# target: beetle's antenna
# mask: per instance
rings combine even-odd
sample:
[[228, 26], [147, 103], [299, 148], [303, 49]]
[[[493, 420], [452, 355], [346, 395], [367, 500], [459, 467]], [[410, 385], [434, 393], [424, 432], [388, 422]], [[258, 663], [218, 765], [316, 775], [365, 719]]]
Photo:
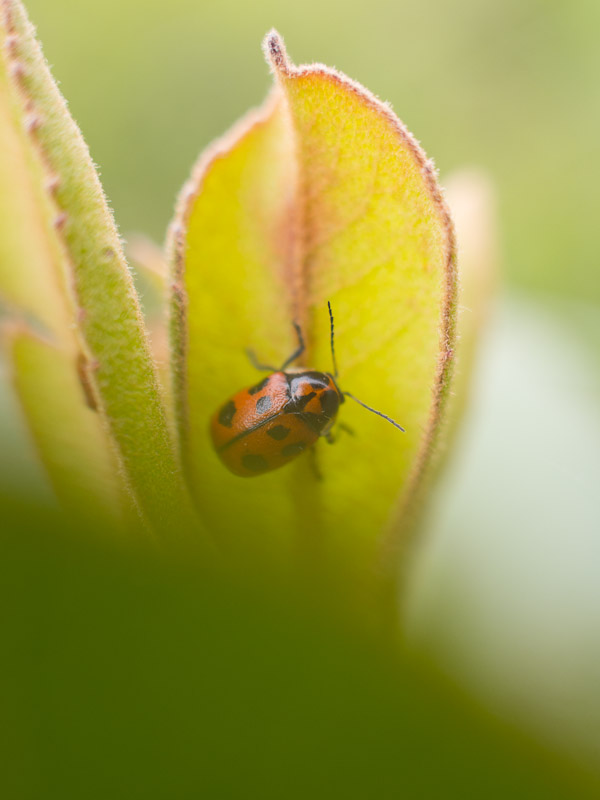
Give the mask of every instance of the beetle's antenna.
[[332, 359], [334, 371], [334, 378], [338, 378], [338, 371], [336, 359], [335, 355], [334, 342], [334, 319], [330, 302], [328, 300], [328, 307], [330, 319], [330, 326], [331, 348]]
[[366, 409], [381, 417], [385, 419], [401, 431], [405, 433], [405, 429], [396, 422], [393, 419], [379, 411], [378, 411], [359, 400], [349, 392], [345, 391], [344, 390], [343, 394], [349, 397]]

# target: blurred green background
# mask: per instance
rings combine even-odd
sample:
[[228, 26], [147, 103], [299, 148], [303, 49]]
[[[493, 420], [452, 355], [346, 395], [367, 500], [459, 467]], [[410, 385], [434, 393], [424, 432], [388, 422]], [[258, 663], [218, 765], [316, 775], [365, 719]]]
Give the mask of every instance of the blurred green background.
[[[176, 195], [199, 152], [250, 107], [259, 104], [272, 83], [259, 48], [263, 35], [274, 25], [285, 38], [290, 55], [298, 63], [317, 60], [339, 68], [390, 102], [444, 175], [473, 164], [486, 170], [496, 188], [504, 287], [481, 344], [469, 415], [426, 526], [427, 534], [416, 562], [408, 622], [415, 645], [432, 653], [501, 716], [515, 720], [600, 771], [600, 369], [600, 275], [597, 238], [599, 205], [594, 164], [600, 138], [600, 4], [595, 0], [516, 2], [423, 0], [420, 4], [385, 0], [297, 3], [183, 0], [104, 0], [98, 3], [75, 0], [28, 0], [27, 5], [53, 70], [90, 147], [124, 236], [139, 230], [162, 242]], [[33, 465], [24, 462], [5, 471], [15, 484]]]
[[467, 163], [485, 165], [498, 186], [506, 269], [510, 283], [532, 291], [600, 302], [597, 236], [597, 189], [592, 176], [600, 133], [600, 50], [597, 45], [600, 7], [595, 0], [553, 0], [492, 2], [488, 0], [424, 0], [418, 3], [385, 0], [287, 3], [265, 0], [252, 3], [202, 0], [108, 0], [93, 2], [30, 0], [27, 4], [64, 93], [87, 138], [123, 232], [139, 228], [162, 240], [175, 196], [198, 152], [264, 96], [271, 82], [259, 46], [268, 28], [276, 27], [284, 37], [291, 57], [298, 63], [317, 60], [339, 68], [389, 102], [445, 174]]

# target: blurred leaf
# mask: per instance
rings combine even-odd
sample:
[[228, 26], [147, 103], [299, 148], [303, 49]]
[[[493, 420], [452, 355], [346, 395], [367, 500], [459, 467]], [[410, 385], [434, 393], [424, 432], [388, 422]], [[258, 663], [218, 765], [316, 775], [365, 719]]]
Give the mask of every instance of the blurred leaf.
[[[99, 411], [94, 434], [87, 442], [87, 459], [105, 464], [114, 445], [123, 475], [146, 522], [166, 536], [177, 537], [194, 521], [191, 505], [182, 482], [133, 285], [122, 252], [120, 241], [86, 146], [50, 74], [20, 0], [3, 0], [1, 27], [3, 54], [0, 65], [3, 135], [9, 147], [2, 151], [0, 209], [8, 210], [1, 221], [7, 232], [0, 288], [15, 305], [14, 314], [29, 312], [28, 323], [46, 328], [74, 371], [81, 359], [88, 365], [87, 379]], [[45, 418], [39, 405], [32, 426], [37, 436], [50, 441], [42, 428], [52, 425], [56, 406], [52, 402], [53, 412]], [[65, 419], [77, 396], [83, 402], [82, 391], [67, 397], [59, 415]], [[15, 184], [18, 206], [10, 207]], [[73, 453], [64, 457], [64, 463], [74, 463]], [[36, 375], [21, 376], [33, 385]], [[99, 434], [110, 431], [111, 441]], [[76, 383], [75, 379], [68, 381], [71, 391]], [[72, 440], [72, 435], [64, 435], [63, 442]], [[81, 485], [80, 476], [73, 477], [76, 484]], [[24, 265], [22, 277], [15, 277]]]
[[[468, 394], [468, 386], [479, 343], [490, 317], [492, 302], [499, 279], [499, 265], [500, 259], [495, 188], [490, 179], [483, 171], [471, 168], [461, 170], [450, 175], [445, 182], [445, 195], [455, 223], [460, 261], [459, 327], [460, 331], [455, 388], [452, 399], [453, 406], [462, 406]], [[456, 416], [460, 413], [456, 407]]]
[[[267, 49], [279, 86], [260, 112], [252, 114], [202, 157], [181, 197], [171, 236], [174, 285], [172, 332], [178, 355], [175, 377], [181, 440], [192, 487], [204, 517], [223, 539], [247, 540], [250, 547], [282, 545], [304, 553], [309, 561], [328, 559], [369, 574], [378, 561], [386, 527], [417, 489], [435, 443], [448, 386], [454, 331], [455, 273], [452, 227], [430, 163], [390, 108], [339, 73], [320, 66], [294, 68], [288, 62], [277, 34], [267, 38]], [[306, 456], [279, 471], [246, 481], [228, 474], [212, 450], [208, 434], [208, 419], [235, 391], [258, 380], [243, 351], [251, 346], [265, 363], [282, 363], [295, 347], [292, 319], [302, 324], [308, 346], [303, 363], [318, 370], [332, 370], [327, 300], [335, 312], [340, 386], [399, 421], [407, 430], [406, 435], [349, 401], [340, 416], [357, 431], [354, 437], [342, 434], [334, 448], [318, 443], [316, 450], [322, 481], [317, 481]]]
[[133, 233], [128, 238], [126, 251], [130, 261], [141, 273], [157, 294], [164, 296], [166, 292], [166, 284], [168, 276], [168, 270], [163, 249], [148, 237], [142, 234]]
[[[456, 344], [456, 363], [453, 379], [453, 389], [448, 401], [447, 418], [444, 433], [444, 448], [428, 476], [428, 483], [433, 482], [453, 451], [452, 446], [468, 406], [478, 353], [492, 311], [493, 301], [499, 278], [499, 253], [495, 189], [488, 176], [482, 171], [472, 168], [465, 168], [449, 176], [445, 182], [445, 196], [455, 222], [460, 265], [460, 279], [457, 327], [459, 333]], [[405, 546], [410, 546], [410, 531], [406, 530]], [[418, 525], [411, 531], [418, 534]]]
[[[600, 585], [597, 566], [600, 562], [600, 507], [597, 488], [600, 471], [600, 377], [594, 352], [582, 349], [570, 323], [549, 314], [544, 307], [518, 296], [501, 296], [482, 344], [469, 417], [460, 436], [460, 446], [428, 512], [428, 536], [412, 568], [405, 629], [412, 641], [430, 649], [503, 717], [517, 719], [600, 770], [598, 743], [600, 739]], [[581, 318], [589, 309], [582, 305], [577, 310]]]
[[171, 374], [168, 328], [168, 316], [166, 312], [166, 305], [168, 298], [167, 282], [169, 275], [164, 249], [148, 237], [138, 233], [133, 233], [127, 237], [126, 253], [134, 270], [136, 286], [142, 302], [145, 321], [153, 357], [156, 364], [164, 400], [171, 423], [173, 422]]
[[[24, 98], [17, 83], [24, 78], [24, 64], [17, 58], [15, 37], [6, 27], [12, 24], [10, 7], [5, 4], [0, 34], [2, 41], [2, 58], [0, 62], [0, 293], [6, 304], [5, 314], [23, 320], [17, 327], [5, 329], [4, 353], [12, 363], [9, 368], [22, 403], [24, 413], [39, 454], [58, 498], [72, 508], [75, 495], [80, 499], [75, 504], [79, 508], [86, 495], [93, 507], [113, 507], [116, 493], [116, 469], [108, 469], [112, 454], [99, 416], [86, 408], [75, 365], [83, 355], [73, 318], [76, 313], [65, 272], [67, 257], [56, 223], [60, 221], [60, 211], [53, 196], [56, 184], [33, 139], [35, 127], [42, 119], [35, 116], [33, 104]], [[50, 341], [45, 343], [33, 332], [33, 328], [44, 332]]]
[[49, 232], [58, 211], [53, 207], [43, 168], [27, 141], [26, 126], [32, 124], [14, 92], [14, 78], [10, 77], [7, 56], [7, 31], [0, 25], [0, 39], [2, 46], [0, 65], [0, 291], [4, 301], [35, 318], [57, 337], [69, 338], [69, 325], [66, 307], [65, 287], [58, 269], [61, 258], [57, 237]]
[[429, 665], [407, 657], [398, 658], [329, 616], [318, 594], [310, 600], [264, 575], [245, 581], [201, 568], [195, 560], [177, 561], [107, 545], [101, 530], [81, 538], [76, 521], [0, 501], [4, 532], [0, 544], [0, 609], [4, 610], [0, 689], [3, 717], [0, 750], [0, 789], [6, 798], [188, 798], [355, 798], [472, 798], [546, 800], [598, 797], [598, 785], [555, 753], [535, 745], [514, 728], [501, 726], [445, 681]]
[[[98, 423], [98, 413], [87, 404], [94, 401], [90, 398], [85, 402], [84, 389], [71, 360], [66, 353], [26, 331], [15, 329], [8, 336], [16, 390], [40, 455], [58, 499], [64, 507], [80, 516], [88, 514], [114, 522], [121, 516], [121, 500], [114, 478], [117, 472], [115, 460], [105, 446], [104, 434]], [[80, 363], [80, 369], [85, 370], [85, 363]], [[94, 454], [94, 460], [90, 461], [90, 453]]]

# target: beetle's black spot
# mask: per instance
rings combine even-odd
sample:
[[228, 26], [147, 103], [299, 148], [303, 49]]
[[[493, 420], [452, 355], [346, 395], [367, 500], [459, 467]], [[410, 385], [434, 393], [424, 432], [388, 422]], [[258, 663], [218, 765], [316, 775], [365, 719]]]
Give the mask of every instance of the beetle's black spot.
[[311, 392], [304, 395], [294, 397], [292, 401], [295, 411], [302, 411], [311, 400], [316, 396], [316, 392]]
[[300, 416], [303, 422], [314, 432], [319, 435], [321, 435], [324, 428], [331, 423], [331, 417], [330, 417], [324, 413], [317, 414], [309, 412], [303, 412]]
[[297, 455], [304, 451], [306, 448], [306, 443], [302, 442], [298, 442], [287, 445], [282, 449], [281, 454], [284, 457], [289, 457]]
[[261, 454], [247, 454], [242, 457], [242, 464], [247, 469], [254, 472], [259, 472], [268, 469], [268, 462]]
[[272, 405], [272, 401], [270, 395], [266, 395], [259, 398], [256, 403], [256, 410], [260, 415], [266, 412], [270, 409]]
[[226, 427], [230, 428], [232, 425], [232, 421], [234, 416], [236, 412], [236, 407], [234, 401], [229, 401], [220, 410], [218, 419], [220, 424]]
[[257, 384], [253, 386], [248, 389], [248, 393], [251, 395], [257, 394], [259, 392], [267, 385], [270, 379], [270, 376], [268, 376]]
[[325, 390], [320, 397], [320, 402], [324, 413], [330, 418], [334, 417], [337, 412], [339, 405], [339, 397], [337, 392], [333, 390]]
[[277, 425], [267, 431], [268, 435], [277, 441], [280, 441], [286, 438], [289, 434], [291, 429], [282, 425]]

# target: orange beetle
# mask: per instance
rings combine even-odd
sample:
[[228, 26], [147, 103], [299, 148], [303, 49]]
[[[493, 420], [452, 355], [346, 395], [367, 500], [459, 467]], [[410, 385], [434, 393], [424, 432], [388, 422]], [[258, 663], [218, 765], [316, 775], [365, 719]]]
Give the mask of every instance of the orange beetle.
[[336, 420], [340, 404], [349, 397], [368, 410], [382, 417], [402, 431], [402, 427], [389, 417], [363, 403], [348, 392], [342, 392], [337, 385], [337, 367], [334, 348], [334, 321], [330, 303], [328, 303], [331, 331], [331, 348], [334, 374], [301, 368], [288, 368], [304, 351], [305, 347], [300, 327], [294, 323], [298, 338], [298, 348], [279, 369], [258, 363], [250, 350], [249, 357], [258, 370], [267, 370], [271, 373], [259, 383], [237, 393], [216, 412], [211, 421], [210, 428], [212, 440], [217, 453], [227, 468], [235, 474], [244, 477], [255, 476], [285, 465], [312, 446], [321, 436], [333, 443], [332, 428]]

